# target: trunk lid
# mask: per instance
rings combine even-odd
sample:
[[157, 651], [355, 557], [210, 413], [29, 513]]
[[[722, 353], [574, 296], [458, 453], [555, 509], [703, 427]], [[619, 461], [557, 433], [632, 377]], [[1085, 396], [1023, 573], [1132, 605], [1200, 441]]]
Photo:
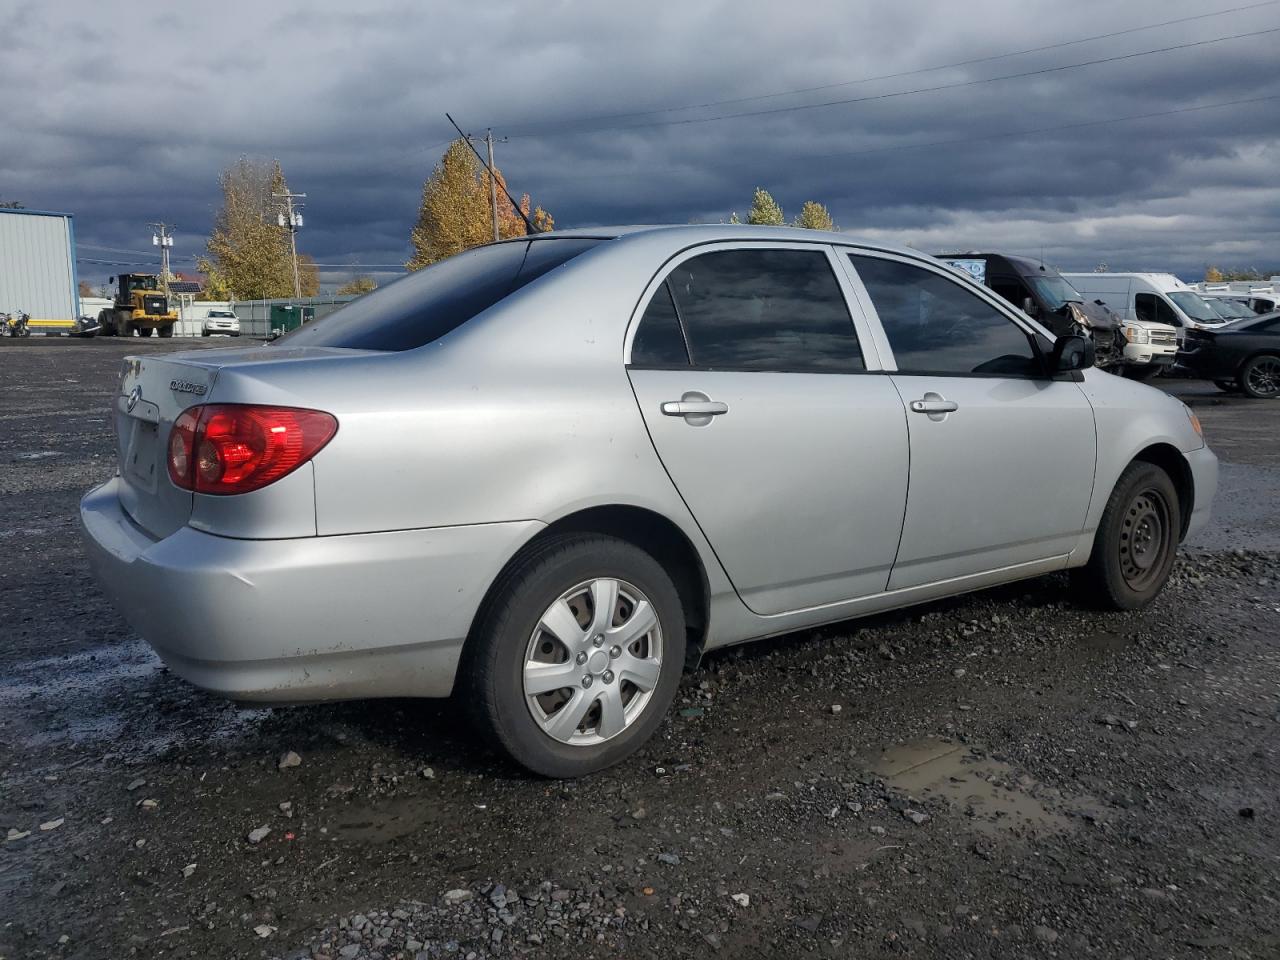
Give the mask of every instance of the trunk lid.
[[167, 474], [167, 440], [174, 421], [188, 407], [203, 402], [212, 390], [219, 365], [189, 358], [144, 356], [126, 358], [123, 362], [113, 409], [120, 480], [119, 497], [122, 507], [136, 523], [154, 537], [163, 538], [185, 525], [192, 511], [192, 494], [173, 485]]

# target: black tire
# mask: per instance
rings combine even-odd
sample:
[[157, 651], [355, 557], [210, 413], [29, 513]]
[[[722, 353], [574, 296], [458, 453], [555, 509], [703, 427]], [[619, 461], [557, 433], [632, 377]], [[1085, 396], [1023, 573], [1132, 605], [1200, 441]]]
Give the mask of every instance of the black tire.
[[[513, 560], [494, 585], [469, 640], [458, 683], [476, 727], [526, 770], [548, 777], [567, 778], [582, 776], [618, 763], [640, 748], [658, 728], [676, 695], [684, 663], [686, 641], [684, 616], [679, 596], [669, 576], [652, 556], [625, 541], [595, 534], [566, 534], [548, 538]], [[632, 722], [611, 738], [591, 745], [568, 744], [543, 731], [526, 700], [523, 675], [526, 655], [545, 610], [576, 585], [600, 578], [613, 578], [635, 586], [652, 604], [662, 635], [661, 669], [649, 700]]]
[[1231, 393], [1239, 392], [1240, 388], [1238, 383], [1233, 380], [1214, 380], [1214, 385], [1220, 390], [1224, 392]]
[[1247, 396], [1256, 399], [1275, 399], [1280, 396], [1280, 356], [1272, 354], [1263, 354], [1252, 358], [1241, 368], [1238, 378], [1239, 389]]
[[153, 336], [155, 332], [155, 328], [149, 327], [138, 327], [138, 333], [140, 337], [149, 337]]
[[1168, 474], [1156, 465], [1139, 461], [1129, 465], [1119, 479], [1104, 509], [1088, 565], [1073, 572], [1073, 585], [1081, 601], [1090, 606], [1113, 610], [1136, 610], [1147, 606], [1164, 588], [1174, 563], [1181, 529], [1182, 512], [1176, 489]]
[[173, 335], [173, 325], [168, 325], [158, 328], [157, 332], [159, 337], [164, 338], [171, 338]]

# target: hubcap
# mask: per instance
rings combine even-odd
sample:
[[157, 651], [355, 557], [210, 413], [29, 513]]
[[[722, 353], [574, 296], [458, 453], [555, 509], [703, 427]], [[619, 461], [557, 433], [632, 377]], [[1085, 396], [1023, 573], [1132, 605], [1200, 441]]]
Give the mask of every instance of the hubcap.
[[1270, 358], [1262, 358], [1251, 365], [1247, 373], [1247, 380], [1250, 387], [1256, 394], [1266, 397], [1272, 397], [1280, 393], [1280, 359]]
[[1133, 590], [1146, 590], [1161, 576], [1167, 552], [1171, 543], [1169, 506], [1156, 490], [1145, 490], [1136, 495], [1126, 511], [1119, 541], [1119, 557], [1122, 576]]
[[642, 592], [625, 581], [603, 578], [583, 582], [568, 590], [546, 609], [529, 640], [523, 672], [523, 688], [531, 715], [546, 734], [563, 743], [587, 746], [610, 740], [634, 723], [650, 702], [662, 668], [662, 635], [655, 609]]

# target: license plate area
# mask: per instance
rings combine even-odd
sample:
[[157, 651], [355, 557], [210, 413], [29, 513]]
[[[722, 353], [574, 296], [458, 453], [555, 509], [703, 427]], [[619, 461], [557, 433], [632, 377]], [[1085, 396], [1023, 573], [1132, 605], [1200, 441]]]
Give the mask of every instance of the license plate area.
[[141, 490], [154, 494], [158, 484], [158, 464], [156, 454], [158, 443], [158, 424], [136, 419], [128, 419], [126, 429], [131, 430], [127, 442], [122, 471], [129, 483]]

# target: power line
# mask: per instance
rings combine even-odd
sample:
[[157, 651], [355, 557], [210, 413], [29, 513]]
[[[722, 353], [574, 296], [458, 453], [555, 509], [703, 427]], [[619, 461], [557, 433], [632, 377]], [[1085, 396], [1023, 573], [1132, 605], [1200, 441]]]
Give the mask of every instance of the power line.
[[855, 151], [787, 157], [786, 159], [828, 159], [861, 156], [894, 151], [965, 144], [992, 140], [1013, 138], [1026, 135], [1060, 131], [1175, 115], [1269, 101], [1280, 99], [1280, 94], [1276, 94], [1141, 114], [1079, 122], [1068, 124], [1003, 132], [975, 137], [888, 146]]
[[971, 87], [1005, 80], [1022, 79], [1103, 64], [1113, 63], [1235, 40], [1267, 35], [1280, 32], [1280, 26], [1255, 31], [1174, 45], [1150, 50], [990, 77], [851, 98], [702, 117], [652, 121], [638, 124], [614, 124], [510, 135], [514, 139], [537, 139], [559, 132], [572, 134], [617, 130], [643, 129], [666, 126], [680, 126], [817, 109], [835, 106], [884, 100], [947, 90]]
[[[1004, 53], [969, 59], [893, 73], [870, 76], [856, 79], [765, 94], [709, 101], [701, 103], [639, 111], [601, 114], [577, 118], [569, 123], [606, 121], [725, 106], [816, 92], [883, 80], [896, 79], [936, 71], [980, 64], [1034, 53], [1038, 53], [1205, 19], [1277, 5], [1280, 0], [1265, 0], [1256, 3], [1195, 15]], [[513, 136], [523, 135], [518, 131], [534, 129], [539, 125], [528, 123], [511, 127]]]

